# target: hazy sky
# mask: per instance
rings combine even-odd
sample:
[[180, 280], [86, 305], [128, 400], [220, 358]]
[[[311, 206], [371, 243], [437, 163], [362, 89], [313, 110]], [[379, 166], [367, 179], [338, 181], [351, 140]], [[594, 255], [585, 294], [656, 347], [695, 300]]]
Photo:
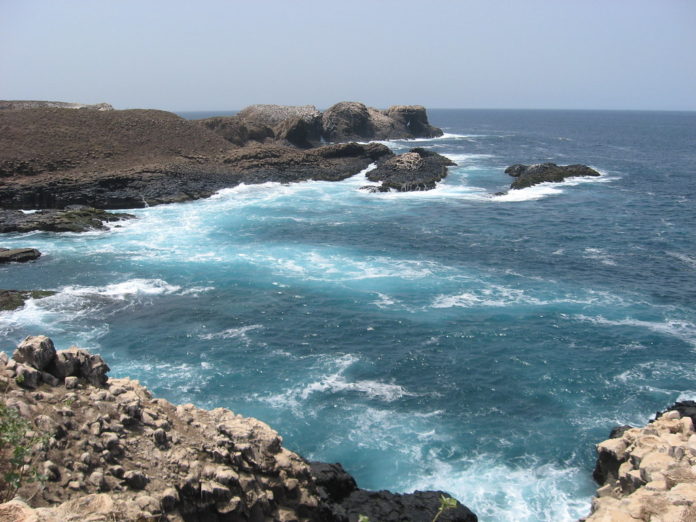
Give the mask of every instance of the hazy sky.
[[478, 1], [432, 0], [313, 1], [293, 0], [259, 0], [255, 1], [189, 0], [0, 0], [0, 99], [38, 99], [89, 102], [108, 102], [119, 108], [145, 107], [172, 110], [220, 110], [241, 108], [252, 103], [313, 104], [323, 108], [342, 100], [356, 100], [380, 107], [396, 104], [422, 104], [429, 107], [631, 109], [696, 110], [696, 0], [482, 0]]

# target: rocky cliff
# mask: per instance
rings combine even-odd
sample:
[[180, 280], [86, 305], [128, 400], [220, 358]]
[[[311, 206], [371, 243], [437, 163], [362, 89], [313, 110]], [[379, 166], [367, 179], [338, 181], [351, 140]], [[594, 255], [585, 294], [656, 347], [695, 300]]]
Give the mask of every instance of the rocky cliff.
[[[18, 491], [19, 499], [0, 505], [0, 520], [32, 520], [53, 522], [69, 520], [252, 521], [356, 521], [360, 513], [381, 521], [431, 521], [440, 505], [440, 492], [418, 492], [406, 495], [361, 490], [339, 464], [310, 463], [282, 446], [281, 436], [263, 422], [241, 416], [222, 408], [206, 411], [189, 404], [177, 406], [155, 397], [135, 380], [107, 378], [108, 366], [100, 357], [75, 347], [57, 352], [49, 338], [37, 335], [20, 343], [10, 360], [0, 351], [0, 386], [2, 402], [30, 423], [35, 445], [27, 459], [44, 476], [45, 482], [26, 482]], [[459, 503], [456, 508], [446, 511], [438, 520], [475, 522], [477, 517]], [[3, 459], [10, 448], [2, 445]]]
[[309, 148], [323, 142], [338, 142], [439, 137], [443, 134], [442, 130], [429, 124], [425, 107], [419, 106], [393, 106], [385, 110], [374, 109], [359, 102], [339, 102], [322, 113], [312, 106], [253, 105], [244, 109], [234, 116], [228, 117], [218, 117], [198, 120], [198, 123], [219, 134], [235, 145], [244, 146], [251, 142], [266, 143], [273, 141], [302, 148]]
[[643, 428], [619, 427], [612, 431], [611, 438], [597, 445], [598, 458], [594, 476], [600, 485], [592, 504], [592, 514], [583, 520], [587, 522], [684, 522], [696, 520], [696, 433], [693, 428], [696, 417], [696, 402], [681, 402], [662, 413], [658, 413], [657, 419]]

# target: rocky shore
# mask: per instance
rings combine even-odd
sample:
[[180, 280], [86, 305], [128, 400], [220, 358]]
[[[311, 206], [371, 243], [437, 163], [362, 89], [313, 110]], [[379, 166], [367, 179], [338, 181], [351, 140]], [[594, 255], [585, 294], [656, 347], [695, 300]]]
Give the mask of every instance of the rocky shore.
[[[155, 397], [135, 380], [107, 378], [108, 366], [102, 358], [75, 347], [56, 352], [51, 340], [41, 335], [24, 339], [10, 359], [0, 351], [0, 386], [2, 402], [28, 423], [27, 435], [33, 442], [25, 463], [43, 476], [44, 482], [25, 481], [17, 491], [17, 499], [0, 505], [0, 520], [32, 520], [50, 522], [69, 520], [256, 521], [356, 521], [361, 514], [373, 521], [431, 521], [439, 509], [442, 492], [417, 492], [406, 495], [360, 490], [351, 476], [338, 464], [310, 463], [282, 446], [282, 438], [262, 421], [243, 417], [223, 408], [207, 411], [190, 404], [176, 405]], [[478, 518], [458, 502], [455, 508], [446, 510], [437, 520], [473, 522]], [[1, 447], [5, 460], [9, 447]]]
[[683, 522], [696, 520], [696, 433], [693, 428], [696, 417], [696, 401], [678, 403], [657, 415], [657, 419], [643, 428], [625, 426], [614, 428], [609, 439], [597, 445], [598, 457], [594, 477], [600, 485], [592, 504], [592, 512], [584, 522]]
[[[100, 209], [135, 208], [207, 197], [220, 189], [244, 183], [291, 182], [310, 180], [341, 180], [356, 174], [372, 163], [380, 164], [395, 156], [385, 145], [353, 143], [348, 141], [441, 135], [443, 131], [429, 125], [425, 109], [418, 106], [396, 106], [381, 112], [356, 102], [342, 102], [321, 113], [313, 107], [251, 106], [234, 117], [189, 121], [163, 110], [77, 110], [52, 102], [3, 102], [6, 108], [0, 111], [0, 204], [3, 209], [63, 209], [71, 205], [81, 205]], [[433, 187], [432, 176], [426, 172], [426, 178], [407, 184], [416, 187]], [[18, 217], [5, 215], [0, 222], [17, 221]], [[349, 142], [326, 145], [326, 141]]]

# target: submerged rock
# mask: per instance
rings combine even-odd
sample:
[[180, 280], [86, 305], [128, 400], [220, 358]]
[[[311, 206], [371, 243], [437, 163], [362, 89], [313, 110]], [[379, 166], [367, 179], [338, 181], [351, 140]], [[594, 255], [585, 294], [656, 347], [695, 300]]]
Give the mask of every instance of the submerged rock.
[[511, 189], [521, 189], [545, 182], [560, 182], [567, 178], [572, 177], [601, 176], [599, 172], [585, 165], [576, 164], [564, 166], [560, 166], [553, 163], [543, 163], [530, 165], [516, 164], [509, 167], [504, 172], [517, 179], [511, 184]]
[[31, 248], [18, 248], [14, 249], [0, 248], [0, 264], [12, 262], [25, 262], [37, 259], [41, 256], [41, 252], [39, 250]]
[[52, 291], [32, 290], [4, 290], [0, 289], [0, 311], [7, 311], [14, 310], [23, 306], [28, 299], [39, 299], [53, 295], [57, 292]]
[[369, 180], [375, 182], [382, 182], [379, 187], [367, 187], [368, 190], [382, 192], [393, 190], [401, 192], [430, 190], [436, 187], [436, 183], [447, 177], [447, 167], [455, 164], [454, 162], [442, 155], [420, 148], [414, 148], [410, 152], [387, 159], [365, 175]]

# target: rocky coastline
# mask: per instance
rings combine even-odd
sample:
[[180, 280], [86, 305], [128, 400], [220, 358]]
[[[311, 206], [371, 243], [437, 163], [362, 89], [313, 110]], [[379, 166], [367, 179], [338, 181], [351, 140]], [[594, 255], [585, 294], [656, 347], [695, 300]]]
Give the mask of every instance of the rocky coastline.
[[[18, 488], [16, 499], [0, 505], [0, 519], [52, 522], [74, 520], [240, 521], [244, 520], [313, 521], [357, 521], [360, 514], [374, 521], [431, 521], [440, 507], [442, 492], [418, 492], [400, 495], [384, 491], [374, 492], [360, 489], [340, 465], [308, 461], [283, 447], [281, 436], [263, 422], [241, 416], [222, 408], [206, 411], [189, 404], [175, 405], [154, 396], [135, 380], [108, 378], [109, 367], [102, 358], [75, 347], [57, 352], [51, 340], [44, 336], [33, 336], [19, 344], [11, 359], [0, 351], [0, 384], [4, 406], [13, 410], [27, 422], [32, 448], [25, 461], [43, 476], [43, 482], [26, 481]], [[456, 501], [455, 507], [442, 513], [438, 520], [465, 522], [476, 522], [477, 516]]]
[[[64, 209], [72, 204], [102, 209], [126, 209], [205, 198], [219, 190], [243, 183], [290, 182], [313, 180], [338, 181], [354, 175], [373, 163], [379, 165], [395, 156], [386, 146], [376, 143], [356, 143], [351, 140], [365, 140], [438, 136], [442, 131], [430, 125], [424, 108], [419, 106], [395, 106], [381, 112], [356, 102], [342, 102], [321, 113], [312, 106], [294, 107], [263, 105], [248, 107], [235, 116], [192, 121], [164, 111], [150, 110], [76, 110], [54, 102], [0, 102], [0, 125], [4, 130], [0, 135], [0, 206], [4, 209]], [[411, 183], [414, 187], [433, 187], [432, 174], [425, 171], [425, 178]], [[0, 216], [0, 224], [19, 219], [14, 216]]]
[[656, 419], [643, 428], [620, 426], [611, 431], [610, 438], [597, 445], [597, 463], [593, 476], [600, 486], [592, 503], [592, 513], [583, 521], [588, 522], [628, 522], [687, 521], [696, 520], [696, 433], [693, 428], [696, 417], [696, 401], [678, 402], [657, 415]]

